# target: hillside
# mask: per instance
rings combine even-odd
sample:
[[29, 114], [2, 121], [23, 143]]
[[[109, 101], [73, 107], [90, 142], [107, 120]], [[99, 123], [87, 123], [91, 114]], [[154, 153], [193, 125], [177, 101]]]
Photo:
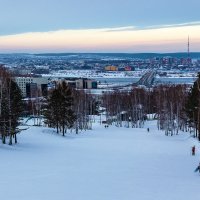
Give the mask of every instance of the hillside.
[[[199, 186], [200, 177], [198, 173], [194, 173], [194, 169], [198, 165], [200, 153], [200, 144], [186, 133], [171, 137], [166, 137], [163, 132], [156, 131], [156, 121], [151, 121], [146, 123], [146, 127], [150, 127], [150, 132], [147, 133], [146, 128], [140, 129], [110, 127], [106, 129], [97, 122], [91, 131], [84, 132], [79, 135], [75, 135], [70, 133], [65, 137], [58, 135], [50, 129], [42, 127], [31, 127], [27, 130], [22, 132], [18, 137], [19, 143], [13, 146], [4, 145], [0, 144], [0, 152], [1, 162], [0, 169], [1, 173], [0, 184], [1, 199], [8, 200], [56, 200], [64, 200], [68, 199], [73, 200], [177, 200], [200, 199]], [[192, 157], [190, 153], [191, 147], [195, 143], [198, 148], [197, 155]]]

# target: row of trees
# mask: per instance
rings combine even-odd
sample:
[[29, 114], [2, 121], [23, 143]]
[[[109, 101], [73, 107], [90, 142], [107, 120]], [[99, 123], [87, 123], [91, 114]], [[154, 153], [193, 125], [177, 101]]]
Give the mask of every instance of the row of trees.
[[78, 135], [79, 130], [84, 130], [93, 128], [92, 127], [92, 116], [93, 114], [97, 114], [97, 102], [96, 102], [94, 97], [90, 94], [85, 93], [84, 91], [74, 90], [67, 85], [64, 81], [63, 82], [56, 85], [56, 88], [49, 92], [49, 96], [48, 96], [46, 105], [44, 111], [45, 123], [50, 127], [56, 128], [57, 132], [57, 133], [62, 132], [63, 137], [67, 131], [67, 129], [75, 129], [75, 130]]
[[[138, 128], [143, 127], [145, 120], [153, 113], [157, 120], [158, 129], [164, 130], [166, 135], [178, 134], [179, 130], [184, 131], [190, 131], [195, 133], [194, 136], [200, 138], [200, 114], [199, 110], [200, 106], [200, 89], [199, 91], [200, 78], [198, 78], [193, 87], [189, 88], [185, 85], [162, 85], [156, 86], [150, 89], [134, 87], [131, 91], [123, 91], [105, 92], [102, 96], [101, 101], [101, 105], [106, 111], [106, 122], [110, 124], [114, 124], [119, 127], [124, 125], [127, 127], [134, 127]], [[81, 130], [92, 129], [92, 115], [97, 114], [99, 103], [93, 95], [84, 93], [84, 91], [74, 90], [68, 87], [64, 81], [63, 83], [58, 84], [54, 90], [50, 91], [48, 96], [44, 114], [46, 124], [50, 127], [56, 128], [58, 134], [60, 131], [64, 137], [67, 129], [75, 129], [77, 134]]]
[[[143, 127], [145, 121], [150, 114], [154, 113], [154, 115], [158, 120], [158, 129], [164, 130], [166, 135], [178, 134], [179, 130], [186, 131], [190, 130], [194, 132], [194, 136], [200, 140], [200, 74], [193, 87], [190, 89], [185, 85], [162, 85], [156, 86], [150, 89], [142, 88], [134, 88], [130, 91], [122, 91], [106, 92], [103, 94], [100, 102], [102, 107], [106, 110], [106, 121], [110, 124], [114, 124], [119, 127], [123, 126], [137, 128]], [[37, 97], [33, 104], [32, 100], [28, 105], [39, 118], [44, 117], [44, 121], [49, 127], [56, 128], [57, 133], [62, 133], [63, 137], [67, 131], [74, 129], [78, 135], [79, 130], [91, 129], [93, 120], [92, 116], [98, 114], [99, 101], [94, 96], [83, 91], [72, 89], [64, 82], [61, 82], [52, 90], [48, 94], [45, 101], [44, 97], [41, 102]], [[20, 90], [10, 74], [3, 68], [0, 68], [0, 136], [3, 143], [6, 143], [8, 137], [9, 144], [13, 144], [13, 138], [16, 144], [17, 142], [17, 138], [16, 134], [21, 130], [18, 129], [19, 119], [23, 110], [26, 109], [22, 101], [22, 96]]]
[[[17, 133], [21, 131], [18, 127], [20, 117], [24, 115], [33, 117], [35, 121], [42, 122], [38, 119], [44, 119], [44, 121], [49, 127], [56, 128], [57, 133], [62, 133], [63, 137], [68, 130], [76, 129], [75, 130], [78, 135], [79, 130], [92, 129], [92, 115], [97, 114], [98, 110], [98, 104], [94, 96], [83, 91], [76, 90], [71, 88], [64, 82], [57, 84], [55, 89], [50, 91], [47, 97], [41, 98], [38, 91], [38, 97], [29, 101], [23, 101], [21, 92], [14, 79], [4, 68], [0, 68], [0, 138], [5, 145], [8, 137], [8, 142], [11, 146], [14, 138], [14, 142], [17, 143]], [[35, 123], [35, 124], [39, 125], [42, 123]]]
[[122, 126], [124, 121], [125, 126], [130, 127], [142, 127], [144, 123], [146, 116], [148, 105], [148, 96], [146, 90], [141, 88], [135, 88], [130, 91], [122, 91], [108, 92], [104, 93], [103, 97], [102, 98], [102, 105], [106, 110], [106, 121], [110, 124], [115, 123], [116, 126]]
[[187, 120], [188, 120], [187, 116], [187, 112], [185, 108], [188, 100], [188, 89], [186, 85], [160, 85], [160, 86], [153, 88], [152, 95], [153, 97], [154, 95], [155, 103], [155, 109], [157, 116], [158, 122], [157, 120], [158, 129], [165, 130], [165, 134], [168, 135], [178, 134], [179, 130], [186, 131], [187, 131], [189, 123], [188, 125]]
[[188, 100], [186, 106], [187, 116], [189, 120], [188, 123], [189, 123], [192, 128], [193, 126], [194, 131], [194, 135], [196, 138], [197, 136], [200, 142], [200, 72], [198, 75], [198, 79], [195, 81], [193, 86], [189, 92], [188, 96]]
[[106, 117], [108, 123], [114, 123], [118, 126], [122, 126], [123, 124], [127, 127], [142, 127], [145, 119], [153, 113], [157, 120], [157, 125], [159, 130], [164, 130], [166, 135], [171, 135], [178, 134], [179, 131], [189, 131], [194, 133], [194, 137], [198, 137], [200, 141], [200, 74], [198, 78], [191, 89], [185, 85], [162, 85], [156, 86], [150, 89], [144, 88], [134, 88], [130, 91], [121, 91], [107, 92], [103, 95], [102, 100], [102, 105], [106, 110]]

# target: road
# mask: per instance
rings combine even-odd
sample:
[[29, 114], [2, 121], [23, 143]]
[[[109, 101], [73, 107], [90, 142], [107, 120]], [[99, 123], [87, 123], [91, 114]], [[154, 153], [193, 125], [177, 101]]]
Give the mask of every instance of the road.
[[109, 89], [112, 89], [117, 90], [129, 88], [129, 87], [142, 85], [147, 87], [151, 87], [153, 85], [156, 73], [156, 71], [152, 70], [148, 70], [148, 72], [147, 70], [143, 76], [142, 76], [138, 82], [134, 83], [132, 83], [124, 85], [122, 85], [108, 86], [105, 88]]

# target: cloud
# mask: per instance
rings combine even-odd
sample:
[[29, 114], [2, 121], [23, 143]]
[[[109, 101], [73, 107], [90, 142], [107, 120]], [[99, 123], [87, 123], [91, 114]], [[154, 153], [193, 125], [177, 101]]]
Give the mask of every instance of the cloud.
[[196, 21], [192, 22], [188, 22], [184, 23], [172, 24], [160, 25], [148, 26], [144, 29], [151, 29], [164, 28], [179, 27], [192, 26], [196, 26], [200, 25], [200, 21]]
[[137, 27], [133, 26], [125, 26], [127, 27], [123, 27], [111, 28], [107, 28], [101, 30], [103, 31], [111, 32], [120, 31], [125, 31], [136, 30]]

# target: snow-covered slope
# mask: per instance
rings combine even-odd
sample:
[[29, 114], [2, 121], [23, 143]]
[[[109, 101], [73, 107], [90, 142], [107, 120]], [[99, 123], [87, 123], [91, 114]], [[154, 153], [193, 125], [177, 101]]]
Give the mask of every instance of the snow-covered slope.
[[27, 130], [22, 132], [18, 137], [19, 143], [11, 147], [7, 145], [0, 145], [0, 154], [1, 160], [0, 169], [1, 173], [0, 180], [0, 186], [1, 199], [8, 200], [78, 200], [178, 200], [199, 199], [200, 195], [199, 188], [200, 178], [199, 174], [193, 172], [199, 160], [200, 152], [195, 156], [190, 156], [190, 150], [192, 145], [196, 144], [200, 150], [197, 142], [188, 135], [184, 133], [178, 136], [168, 137], [164, 136], [164, 133], [156, 130], [154, 121], [151, 121], [146, 125], [151, 128], [149, 134], [145, 129], [134, 129], [111, 127], [107, 129], [100, 125], [96, 124], [93, 130], [82, 133], [77, 136], [69, 133], [66, 137], [59, 136], [54, 133], [50, 129], [46, 128], [31, 127]]

